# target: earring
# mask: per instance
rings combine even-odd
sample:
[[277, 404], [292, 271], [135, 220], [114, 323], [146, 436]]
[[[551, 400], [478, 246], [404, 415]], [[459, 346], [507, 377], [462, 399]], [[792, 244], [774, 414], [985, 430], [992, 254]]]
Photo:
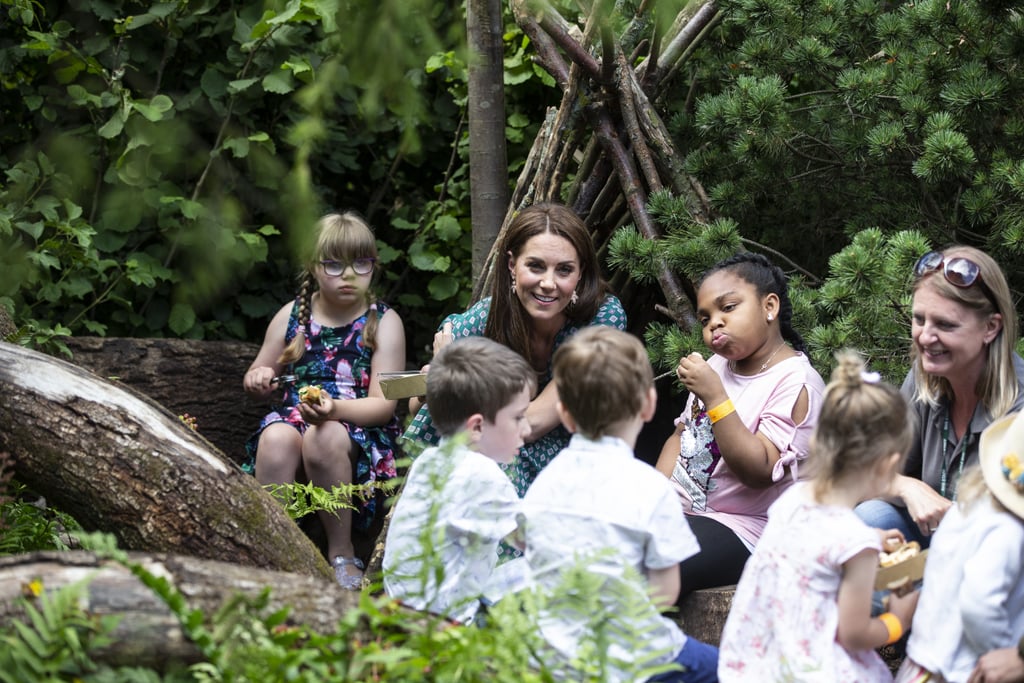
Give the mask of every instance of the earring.
[[768, 322], [769, 322], [773, 321], [774, 317], [774, 315], [769, 313], [767, 317]]
[[512, 274], [511, 281], [510, 290], [512, 294], [516, 294], [516, 279], [514, 274]]
[[574, 305], [578, 303], [579, 298], [576, 290], [574, 288], [574, 290], [570, 298], [569, 303], [570, 305]]

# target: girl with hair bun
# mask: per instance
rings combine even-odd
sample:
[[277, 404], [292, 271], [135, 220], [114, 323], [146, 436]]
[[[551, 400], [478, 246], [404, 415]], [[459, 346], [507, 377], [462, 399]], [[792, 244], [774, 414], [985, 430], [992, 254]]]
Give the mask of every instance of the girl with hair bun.
[[877, 373], [866, 372], [861, 359], [851, 351], [839, 354], [810, 445], [809, 480], [796, 483], [771, 507], [768, 523], [738, 583], [722, 637], [718, 672], [720, 681], [891, 681], [891, 673], [875, 649], [898, 640], [910, 625], [919, 593], [890, 597], [888, 613], [871, 618], [872, 594], [881, 551], [905, 540], [897, 530], [881, 531], [867, 526], [853, 511], [857, 503], [885, 491], [901, 468], [912, 437], [907, 403], [896, 388], [881, 381]]

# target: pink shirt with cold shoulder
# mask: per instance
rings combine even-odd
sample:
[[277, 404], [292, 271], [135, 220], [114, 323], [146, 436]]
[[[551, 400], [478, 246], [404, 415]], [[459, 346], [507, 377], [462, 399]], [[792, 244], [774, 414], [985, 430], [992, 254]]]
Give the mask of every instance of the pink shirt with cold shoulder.
[[[680, 437], [680, 453], [675, 464], [672, 481], [687, 514], [708, 516], [732, 530], [751, 551], [766, 525], [768, 507], [799, 477], [799, 464], [807, 457], [810, 438], [821, 408], [825, 386], [820, 376], [803, 354], [797, 354], [756, 375], [748, 376], [734, 374], [725, 358], [714, 354], [706, 362], [720, 375], [725, 391], [733, 402], [737, 414], [752, 433], [760, 432], [776, 446], [781, 455], [772, 472], [773, 485], [761, 489], [751, 488], [740, 481], [720, 455], [705, 408], [691, 394], [676, 424], [687, 424]], [[795, 424], [791, 415], [799, 394], [805, 388], [808, 396], [808, 412], [801, 424]]]

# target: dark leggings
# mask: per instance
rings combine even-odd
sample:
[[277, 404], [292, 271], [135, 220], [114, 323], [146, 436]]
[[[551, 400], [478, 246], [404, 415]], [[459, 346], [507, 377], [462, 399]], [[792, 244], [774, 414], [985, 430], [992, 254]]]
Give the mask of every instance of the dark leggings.
[[685, 598], [694, 591], [702, 589], [737, 584], [750, 553], [743, 542], [726, 526], [710, 518], [696, 515], [687, 515], [686, 518], [702, 549], [698, 554], [680, 563], [681, 587], [677, 605], [681, 605]]

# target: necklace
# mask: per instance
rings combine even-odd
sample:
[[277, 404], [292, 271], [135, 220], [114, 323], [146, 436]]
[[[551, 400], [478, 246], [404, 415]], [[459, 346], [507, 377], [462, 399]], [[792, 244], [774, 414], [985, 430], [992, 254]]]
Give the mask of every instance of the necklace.
[[[759, 374], [765, 371], [782, 348], [786, 345], [784, 340], [780, 344], [754, 374]], [[729, 361], [730, 370], [738, 375], [736, 363], [735, 361]]]

